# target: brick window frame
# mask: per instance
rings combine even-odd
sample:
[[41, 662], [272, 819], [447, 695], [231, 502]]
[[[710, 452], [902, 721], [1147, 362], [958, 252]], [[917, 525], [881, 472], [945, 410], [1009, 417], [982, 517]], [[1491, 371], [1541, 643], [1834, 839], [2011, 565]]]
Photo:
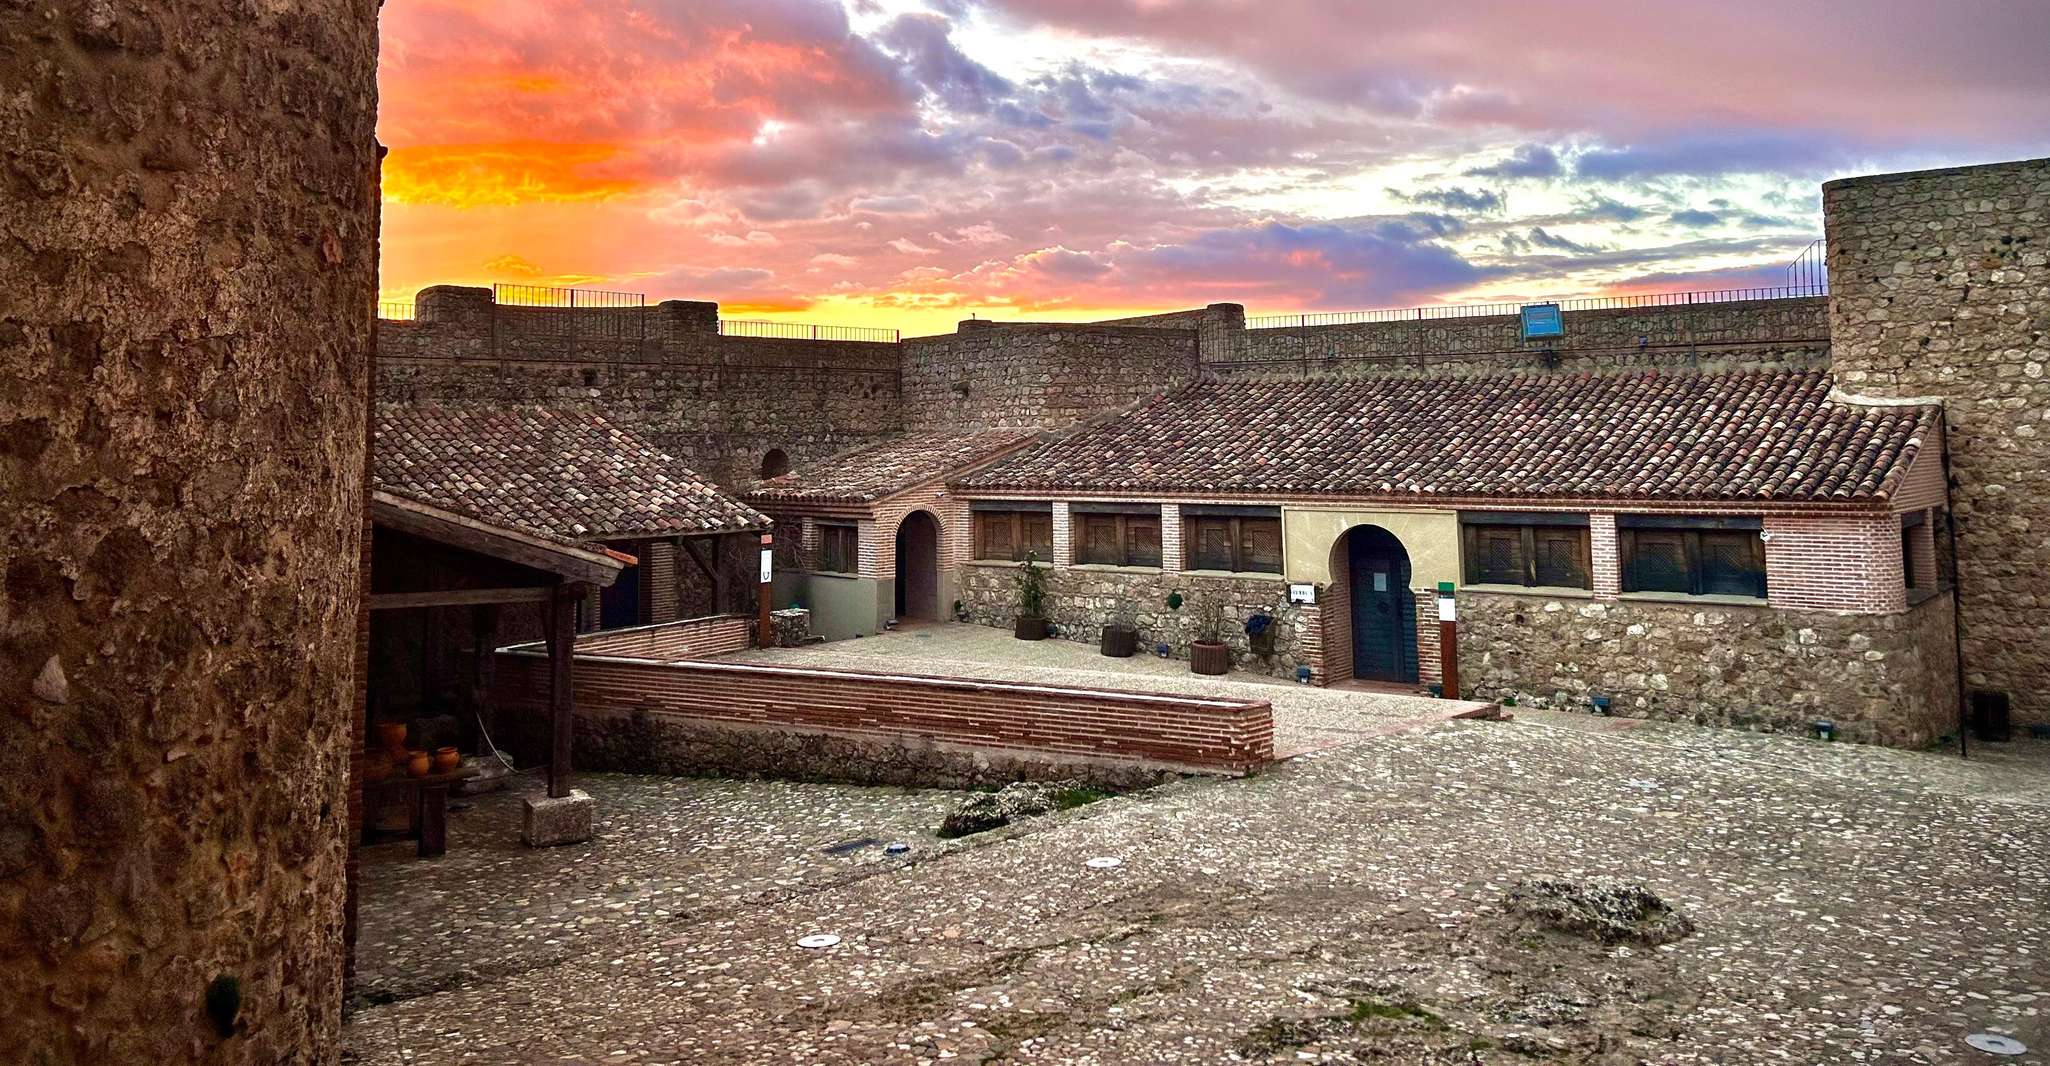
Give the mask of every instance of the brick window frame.
[[859, 526], [851, 523], [822, 522], [817, 525], [819, 540], [815, 569], [820, 572], [839, 574], [855, 574], [859, 572], [860, 550]]
[[1768, 596], [1766, 560], [1760, 518], [1748, 517], [1620, 515], [1617, 520], [1619, 566], [1622, 592], [1692, 596], [1723, 595], [1765, 600]]
[[1593, 590], [1593, 557], [1589, 515], [1581, 514], [1486, 512], [1461, 512], [1460, 517], [1464, 581], [1470, 585], [1502, 585]]
[[1185, 569], [1190, 570], [1280, 575], [1283, 571], [1283, 533], [1279, 508], [1187, 505], [1182, 508], [1182, 537]]
[[1028, 555], [1043, 563], [1053, 560], [1053, 517], [1051, 504], [1035, 506], [991, 507], [976, 506], [972, 513], [973, 557], [979, 561], [1025, 561]]
[[1153, 568], [1160, 568], [1163, 562], [1162, 517], [1159, 507], [1145, 508], [1075, 504], [1070, 506], [1071, 551], [1075, 562], [1082, 564]]

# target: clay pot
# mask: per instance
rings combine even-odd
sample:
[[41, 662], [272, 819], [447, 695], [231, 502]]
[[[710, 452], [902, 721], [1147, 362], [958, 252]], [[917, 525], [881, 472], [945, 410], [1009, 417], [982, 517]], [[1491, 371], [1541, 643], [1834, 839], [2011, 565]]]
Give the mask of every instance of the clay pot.
[[389, 779], [395, 771], [394, 765], [388, 757], [384, 757], [381, 753], [375, 753], [363, 761], [363, 776], [366, 783], [375, 783]]
[[431, 759], [429, 753], [424, 750], [414, 750], [409, 753], [407, 764], [407, 772], [414, 777], [419, 778], [427, 776], [431, 769]]
[[452, 772], [460, 765], [461, 755], [455, 747], [446, 746], [437, 749], [434, 754], [433, 761], [433, 769], [435, 773], [444, 774]]
[[383, 748], [387, 751], [397, 752], [405, 749], [407, 726], [401, 722], [383, 722], [378, 724], [378, 733]]
[[1193, 673], [1209, 675], [1223, 675], [1229, 670], [1229, 649], [1223, 642], [1199, 641], [1191, 643], [1191, 668]]

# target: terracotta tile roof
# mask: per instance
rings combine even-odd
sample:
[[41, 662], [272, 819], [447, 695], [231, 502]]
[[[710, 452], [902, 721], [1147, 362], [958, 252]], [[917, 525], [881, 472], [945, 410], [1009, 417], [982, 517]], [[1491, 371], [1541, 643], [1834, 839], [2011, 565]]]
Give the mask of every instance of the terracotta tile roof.
[[1821, 371], [1663, 372], [1603, 375], [1199, 383], [1136, 410], [1011, 456], [958, 482], [967, 489], [1213, 492], [1306, 495], [1844, 502], [1882, 499], [1893, 490], [1935, 417], [1935, 408], [1856, 406], [1829, 400], [1829, 376]]
[[611, 538], [655, 537], [766, 528], [770, 520], [730, 496], [640, 436], [614, 426], [596, 415], [533, 407], [488, 408], [391, 404], [378, 407], [373, 479], [380, 490], [571, 543]]
[[992, 430], [967, 433], [920, 433], [891, 438], [842, 453], [757, 484], [747, 496], [750, 501], [868, 502], [956, 471], [1032, 438], [1034, 430]]

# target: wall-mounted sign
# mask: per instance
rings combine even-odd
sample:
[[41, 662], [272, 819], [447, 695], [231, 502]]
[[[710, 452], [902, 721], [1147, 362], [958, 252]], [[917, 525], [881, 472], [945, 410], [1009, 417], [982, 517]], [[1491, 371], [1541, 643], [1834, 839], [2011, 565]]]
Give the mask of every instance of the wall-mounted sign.
[[1289, 602], [1295, 604], [1315, 605], [1316, 601], [1315, 584], [1301, 583], [1292, 583], [1289, 587]]
[[1524, 305], [1521, 309], [1521, 320], [1522, 336], [1524, 340], [1562, 337], [1564, 333], [1562, 311], [1557, 303]]

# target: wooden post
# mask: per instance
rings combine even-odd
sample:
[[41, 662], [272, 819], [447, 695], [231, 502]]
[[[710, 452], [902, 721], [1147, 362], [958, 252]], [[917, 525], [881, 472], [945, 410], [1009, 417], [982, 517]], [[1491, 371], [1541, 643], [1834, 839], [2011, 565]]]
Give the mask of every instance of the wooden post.
[[771, 533], [765, 532], [760, 535], [760, 554], [758, 584], [757, 646], [765, 648], [772, 647], [774, 643], [771, 614], [773, 551], [773, 538]]
[[1438, 587], [1441, 666], [1441, 697], [1449, 699], [1460, 699], [1457, 646], [1456, 609], [1453, 583], [1441, 582]]
[[551, 798], [567, 797], [570, 791], [573, 720], [573, 658], [576, 604], [585, 596], [584, 586], [576, 583], [563, 583], [556, 586], [556, 594], [550, 603], [546, 637], [550, 663], [550, 687], [549, 706], [551, 730], [551, 754], [548, 769], [548, 793]]

